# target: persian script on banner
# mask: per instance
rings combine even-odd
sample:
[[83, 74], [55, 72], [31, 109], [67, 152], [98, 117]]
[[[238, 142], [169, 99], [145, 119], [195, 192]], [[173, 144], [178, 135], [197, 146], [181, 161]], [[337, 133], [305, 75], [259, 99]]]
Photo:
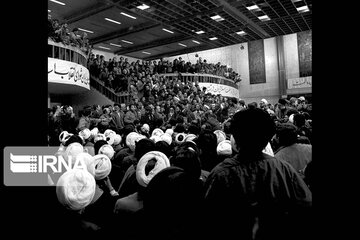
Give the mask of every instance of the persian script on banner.
[[309, 77], [295, 78], [289, 79], [287, 80], [288, 84], [288, 89], [301, 88], [311, 88], [312, 86], [312, 76], [307, 76]]

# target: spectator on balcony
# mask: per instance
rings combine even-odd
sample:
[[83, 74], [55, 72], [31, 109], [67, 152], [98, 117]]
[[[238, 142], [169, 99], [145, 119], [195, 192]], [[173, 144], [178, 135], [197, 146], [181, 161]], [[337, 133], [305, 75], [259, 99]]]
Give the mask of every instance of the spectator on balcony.
[[81, 40], [80, 32], [78, 28], [74, 28], [69, 34], [70, 38], [70, 44], [77, 47], [80, 47], [82, 43], [82, 38]]
[[107, 83], [109, 77], [109, 73], [108, 68], [105, 67], [101, 69], [100, 72], [99, 77], [98, 75], [99, 80], [105, 83]]

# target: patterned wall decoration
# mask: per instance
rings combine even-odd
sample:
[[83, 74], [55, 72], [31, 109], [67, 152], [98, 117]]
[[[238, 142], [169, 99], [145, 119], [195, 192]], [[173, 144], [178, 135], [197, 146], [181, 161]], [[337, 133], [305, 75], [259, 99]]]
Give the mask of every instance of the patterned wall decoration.
[[299, 60], [299, 69], [300, 77], [312, 76], [312, 32], [311, 30], [303, 32], [297, 33], [298, 50]]
[[253, 41], [249, 42], [248, 47], [249, 64], [250, 80], [250, 84], [266, 83], [265, 63], [264, 42], [262, 39], [261, 40]]

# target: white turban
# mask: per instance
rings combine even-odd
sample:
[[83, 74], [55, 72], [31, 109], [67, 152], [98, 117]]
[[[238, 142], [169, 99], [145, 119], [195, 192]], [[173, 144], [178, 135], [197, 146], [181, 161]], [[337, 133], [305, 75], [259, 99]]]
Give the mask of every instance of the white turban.
[[268, 143], [265, 148], [264, 148], [262, 152], [271, 156], [274, 157], [274, 153], [271, 146], [269, 142]]
[[167, 142], [170, 146], [172, 142], [172, 138], [171, 135], [170, 135], [166, 133], [165, 133], [160, 136], [161, 140], [162, 141], [164, 141]]
[[220, 155], [224, 155], [228, 156], [232, 155], [232, 150], [231, 141], [229, 140], [224, 140], [220, 142], [217, 147], [217, 154]]
[[60, 203], [69, 209], [74, 210], [80, 210], [90, 204], [93, 198], [95, 193], [96, 183], [94, 178], [88, 171], [81, 169], [74, 169], [67, 171], [61, 175], [57, 183], [56, 190], [57, 197]]
[[148, 133], [150, 130], [150, 126], [149, 125], [145, 123], [145, 124], [142, 125], [141, 130]]
[[[170, 163], [169, 160], [165, 154], [161, 152], [157, 151], [150, 151], [141, 157], [137, 165], [136, 170], [136, 178], [138, 182], [141, 186], [146, 187], [152, 178], [159, 172], [163, 169], [167, 167], [170, 167]], [[157, 160], [156, 161], [156, 163], [154, 167], [149, 173], [146, 177], [145, 171], [145, 168], [148, 162], [153, 159]]]
[[99, 133], [99, 131], [97, 127], [95, 127], [90, 131], [93, 138], [94, 137]]
[[91, 136], [91, 132], [88, 128], [84, 128], [86, 129], [81, 130], [78, 135], [84, 140], [86, 140], [90, 138]]
[[104, 134], [99, 133], [95, 135], [97, 136], [94, 137], [94, 143], [98, 142], [96, 141], [105, 140], [106, 142], [106, 138]]
[[265, 99], [261, 99], [260, 103], [261, 102], [262, 102], [266, 105], [268, 105], [268, 101]]
[[95, 166], [95, 178], [96, 180], [100, 180], [106, 178], [109, 174], [111, 170], [112, 166], [110, 159], [105, 155], [103, 154], [98, 154], [94, 156]]
[[162, 141], [161, 137], [162, 136], [154, 135], [150, 137], [150, 140], [154, 141], [155, 143], [159, 141]]
[[111, 134], [107, 136], [106, 139], [106, 140], [109, 145], [113, 145], [115, 141], [115, 138], [116, 134]]
[[104, 134], [106, 138], [109, 137], [109, 136], [115, 134], [113, 135], [117, 134], [112, 130], [110, 129], [106, 129], [104, 132]]
[[187, 135], [184, 133], [178, 133], [175, 137], [175, 142], [178, 144], [180, 144], [184, 142]]
[[72, 163], [75, 163], [76, 157], [79, 154], [84, 152], [84, 148], [81, 144], [77, 142], [73, 142], [66, 147], [65, 152], [66, 159], [69, 159], [70, 156], [72, 159]]
[[185, 139], [184, 141], [186, 142], [191, 141], [193, 141], [197, 136], [194, 134], [188, 134]]
[[128, 134], [126, 138], [126, 144], [130, 149], [133, 153], [135, 150], [136, 142], [144, 138], [147, 138], [143, 135], [139, 134], [135, 132], [132, 132]]
[[122, 140], [121, 135], [117, 134], [115, 134], [113, 145], [115, 146], [119, 144], [120, 144], [121, 140]]
[[217, 144], [218, 144], [223, 141], [226, 140], [226, 135], [223, 131], [219, 130], [215, 130], [214, 133], [216, 135], [217, 139]]
[[95, 162], [93, 156], [92, 157], [89, 153], [83, 152], [84, 153], [80, 153], [76, 156], [76, 160], [79, 161], [83, 161], [84, 165], [85, 164], [88, 171], [92, 176], [95, 176]]
[[64, 131], [60, 133], [59, 136], [59, 141], [64, 145], [65, 143], [73, 134], [66, 132], [68, 131]]
[[105, 144], [101, 146], [98, 152], [99, 154], [103, 154], [107, 156], [110, 160], [112, 159], [115, 153], [115, 152], [112, 146], [108, 144]]
[[166, 130], [165, 133], [170, 134], [168, 135], [172, 136], [174, 132], [173, 129], [170, 128]]
[[291, 114], [289, 117], [289, 122], [294, 123], [294, 119], [293, 121], [294, 117], [294, 114]]
[[160, 135], [164, 134], [163, 130], [162, 130], [159, 128], [155, 128], [152, 133], [152, 136], [162, 136]]

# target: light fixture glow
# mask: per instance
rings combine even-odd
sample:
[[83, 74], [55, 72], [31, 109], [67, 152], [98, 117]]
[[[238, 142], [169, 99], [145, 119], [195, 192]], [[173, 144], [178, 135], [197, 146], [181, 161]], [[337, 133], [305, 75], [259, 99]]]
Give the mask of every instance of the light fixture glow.
[[55, 0], [49, 0], [52, 2], [56, 3], [60, 5], [67, 5], [65, 3]]
[[92, 31], [80, 28], [78, 28], [79, 30], [90, 33], [95, 33]]
[[247, 34], [243, 31], [238, 31], [240, 32], [236, 32], [236, 34], [241, 35]]
[[150, 55], [151, 53], [143, 51], [142, 53]]
[[219, 38], [215, 37], [211, 37], [211, 38], [208, 39], [210, 40], [217, 40]]
[[129, 41], [123, 40], [120, 41], [130, 44], [132, 44], [134, 43]]
[[143, 4], [136, 7], [139, 9], [144, 10], [149, 8], [151, 7], [145, 4]]
[[223, 20], [225, 19], [220, 16], [220, 15], [216, 15], [211, 17], [210, 18], [218, 22]]
[[112, 19], [106, 18], [104, 19], [110, 22], [116, 23], [117, 24], [121, 24], [121, 23]]
[[111, 49], [106, 47], [100, 46], [97, 47], [100, 48], [108, 50], [112, 50]]
[[180, 43], [177, 44], [184, 47], [187, 47], [187, 45]]
[[48, 12], [51, 12], [51, 10], [48, 10]]
[[308, 6], [307, 5], [297, 8], [297, 11], [300, 13], [304, 12], [308, 12], [309, 10]]
[[193, 40], [191, 41], [197, 44], [199, 44], [201, 43], [195, 40]]
[[117, 44], [111, 43], [110, 44], [110, 45], [118, 47], [122, 47], [122, 46]]
[[258, 18], [263, 21], [266, 21], [271, 19], [266, 15], [262, 15], [264, 16], [259, 16]]
[[123, 12], [120, 13], [120, 14], [133, 19], [136, 19], [136, 17], [130, 15]]
[[204, 31], [200, 30], [201, 31], [197, 31], [196, 34], [201, 34], [206, 33]]
[[256, 4], [248, 7], [246, 7], [246, 8], [251, 11], [252, 10], [259, 10], [260, 9]]
[[162, 30], [168, 32], [172, 34], [174, 34], [174, 32], [164, 28], [162, 28]]

